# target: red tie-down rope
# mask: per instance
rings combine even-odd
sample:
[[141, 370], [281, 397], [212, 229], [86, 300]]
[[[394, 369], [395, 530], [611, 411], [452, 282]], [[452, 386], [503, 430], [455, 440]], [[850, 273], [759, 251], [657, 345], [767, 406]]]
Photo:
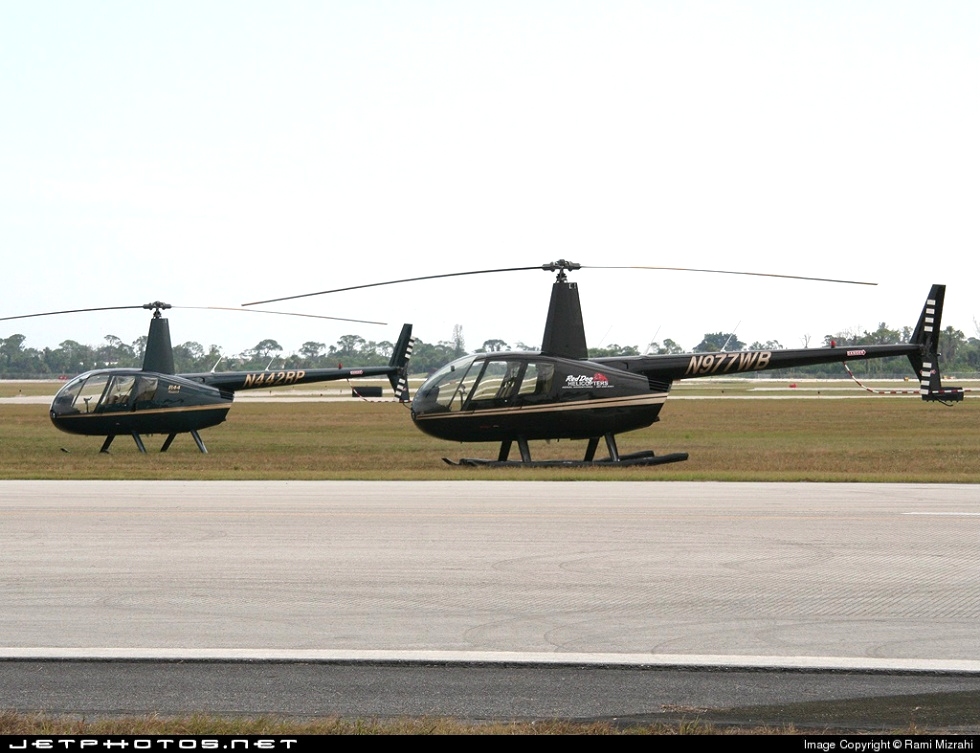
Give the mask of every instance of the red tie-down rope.
[[[853, 373], [846, 362], [841, 362], [850, 377], [859, 387], [873, 394], [882, 395], [921, 395], [921, 388], [911, 389], [877, 389], [869, 387], [860, 382]], [[970, 392], [975, 391], [971, 388], [964, 388], [962, 392]]]

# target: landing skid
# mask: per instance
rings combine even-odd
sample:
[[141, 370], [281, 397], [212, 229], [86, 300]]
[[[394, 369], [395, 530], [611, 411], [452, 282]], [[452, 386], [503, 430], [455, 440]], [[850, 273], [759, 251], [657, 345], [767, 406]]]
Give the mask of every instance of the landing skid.
[[652, 466], [688, 460], [688, 453], [673, 453], [657, 456], [651, 451], [644, 451], [622, 456], [618, 461], [613, 461], [607, 458], [593, 461], [577, 460], [523, 461], [499, 461], [471, 458], [462, 458], [458, 461], [453, 461], [448, 458], [442, 458], [446, 463], [453, 466], [484, 467], [528, 467], [532, 468], [561, 467], [609, 467]]
[[[197, 430], [191, 430], [189, 431], [201, 453], [207, 454], [207, 450]], [[146, 448], [139, 433], [133, 431], [131, 435], [140, 453], [146, 454]], [[100, 453], [109, 454], [109, 449], [116, 435], [111, 433], [106, 438], [101, 448]], [[161, 448], [160, 452], [167, 452], [177, 434], [172, 432], [167, 438]]]
[[491, 460], [471, 458], [463, 458], [456, 462], [444, 457], [443, 461], [452, 466], [486, 467], [601, 467], [652, 466], [688, 460], [688, 453], [673, 453], [657, 456], [650, 450], [620, 455], [617, 448], [614, 435], [606, 433], [605, 438], [610, 457], [597, 460], [594, 458], [600, 437], [591, 437], [583, 460], [558, 460], [532, 461], [527, 440], [520, 436], [517, 440], [522, 460], [514, 461], [507, 459], [513, 442], [508, 439], [502, 442], [497, 460]]

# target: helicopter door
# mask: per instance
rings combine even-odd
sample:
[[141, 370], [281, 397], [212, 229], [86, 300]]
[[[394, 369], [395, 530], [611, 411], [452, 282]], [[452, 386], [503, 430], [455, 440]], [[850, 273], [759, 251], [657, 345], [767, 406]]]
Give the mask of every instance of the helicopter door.
[[130, 407], [130, 399], [137, 377], [131, 374], [113, 376], [109, 385], [103, 395], [99, 408], [100, 412], [115, 412], [128, 411]]
[[528, 362], [518, 393], [517, 404], [526, 405], [545, 402], [551, 399], [555, 372], [555, 365], [551, 363]]
[[158, 378], [149, 376], [142, 375], [138, 377], [133, 399], [132, 408], [134, 411], [153, 407], [153, 403], [158, 385]]
[[474, 410], [493, 407], [503, 407], [511, 404], [518, 392], [518, 388], [526, 365], [524, 361], [488, 360], [478, 380], [471, 392], [469, 401], [465, 406], [467, 410]]

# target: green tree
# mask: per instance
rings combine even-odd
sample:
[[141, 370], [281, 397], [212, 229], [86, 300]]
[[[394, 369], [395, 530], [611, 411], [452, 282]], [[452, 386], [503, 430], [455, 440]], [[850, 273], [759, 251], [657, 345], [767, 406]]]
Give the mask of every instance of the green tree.
[[341, 361], [346, 360], [350, 361], [356, 358], [366, 341], [362, 337], [355, 335], [345, 335], [340, 338], [335, 346], [331, 346], [329, 353], [329, 358]]
[[941, 345], [940, 362], [944, 369], [950, 368], [955, 362], [960, 350], [966, 343], [966, 339], [963, 332], [955, 329], [951, 326], [947, 326], [942, 332], [940, 341]]
[[320, 366], [325, 355], [325, 351], [326, 347], [325, 343], [313, 341], [307, 341], [299, 348], [299, 354], [303, 360], [303, 364], [311, 368]]
[[173, 347], [173, 355], [175, 368], [178, 373], [183, 372], [191, 373], [209, 370], [205, 366], [204, 351], [203, 346], [197, 342], [189, 341]]
[[456, 324], [453, 329], [452, 340], [453, 346], [454, 358], [460, 357], [466, 354], [462, 325]]
[[454, 360], [455, 344], [450, 342], [442, 342], [435, 344], [430, 344], [416, 338], [409, 367], [412, 374], [430, 374], [450, 362]]
[[589, 357], [593, 358], [640, 355], [639, 350], [636, 346], [621, 346], [617, 344], [612, 344], [605, 348], [589, 348]]
[[694, 352], [740, 351], [745, 349], [745, 344], [736, 337], [733, 333], [718, 332], [714, 333], [706, 333], [700, 343], [694, 348]]
[[0, 340], [0, 374], [30, 377], [49, 373], [49, 368], [46, 363], [43, 353], [33, 348], [24, 348], [26, 337], [21, 334], [16, 334]]
[[282, 346], [273, 339], [263, 339], [252, 348], [245, 351], [239, 356], [229, 360], [228, 369], [259, 369], [263, 370], [269, 367], [270, 363], [282, 353]]
[[135, 356], [133, 348], [114, 335], [106, 335], [104, 338], [105, 344], [98, 351], [98, 357], [102, 363], [108, 366], [132, 366]]
[[97, 364], [97, 358], [94, 349], [87, 345], [81, 344], [73, 340], [66, 340], [59, 344], [59, 349], [54, 352], [56, 367], [51, 371], [68, 375], [74, 375], [95, 368]]
[[22, 334], [14, 334], [7, 338], [0, 339], [0, 366], [5, 372], [14, 370], [16, 364], [20, 361], [23, 351], [23, 344], [27, 337]]
[[[498, 339], [491, 339], [484, 341], [482, 347], [476, 352], [499, 352], [509, 350], [509, 345], [505, 341]], [[455, 352], [455, 342], [453, 345], [453, 352]]]
[[869, 332], [865, 331], [857, 344], [875, 345], [880, 344], [892, 344], [902, 341], [902, 334], [897, 330], [891, 329], [887, 327], [886, 323], [882, 322], [874, 332]]

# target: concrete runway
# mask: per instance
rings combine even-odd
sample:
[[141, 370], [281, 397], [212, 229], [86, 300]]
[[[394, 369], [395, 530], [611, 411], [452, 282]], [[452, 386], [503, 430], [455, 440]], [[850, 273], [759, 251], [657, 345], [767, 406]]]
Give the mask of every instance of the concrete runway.
[[1, 481], [0, 491], [0, 708], [85, 713], [212, 711], [227, 713], [444, 714], [475, 718], [576, 716], [650, 719], [650, 709], [705, 709], [902, 695], [901, 715], [927, 707], [926, 693], [944, 709], [960, 706], [971, 720], [980, 691], [980, 489], [969, 485], [757, 484], [649, 482], [203, 482]]
[[980, 488], [964, 485], [460, 482], [198, 482], [0, 481], [0, 552], [3, 611], [0, 617], [0, 657], [257, 658], [409, 658], [746, 666], [980, 670]]

